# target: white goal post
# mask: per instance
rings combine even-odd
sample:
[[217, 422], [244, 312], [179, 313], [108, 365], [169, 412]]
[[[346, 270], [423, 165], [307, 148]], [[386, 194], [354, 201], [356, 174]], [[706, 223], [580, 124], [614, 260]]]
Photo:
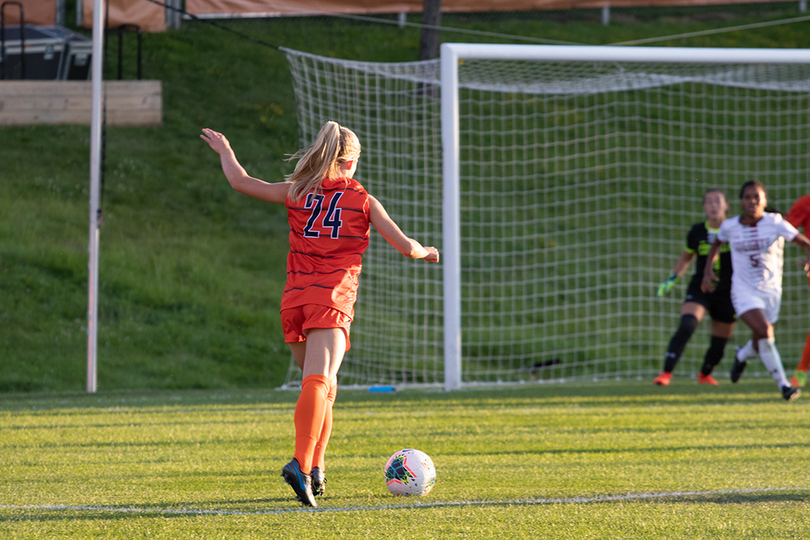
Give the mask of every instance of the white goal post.
[[[404, 259], [374, 233], [365, 258], [352, 341], [341, 371], [342, 385], [432, 385], [451, 390], [474, 384], [537, 383], [650, 378], [660, 371], [667, 342], [677, 325], [685, 288], [683, 282], [665, 299], [655, 297], [657, 285], [670, 274], [691, 224], [702, 220], [701, 197], [708, 187], [726, 190], [733, 214], [739, 212], [738, 191], [744, 181], [757, 177], [767, 186], [771, 204], [785, 213], [794, 199], [810, 191], [810, 50], [776, 50], [465, 44], [443, 44], [441, 60], [403, 63], [356, 62], [285, 50], [293, 74], [302, 144], [309, 144], [323, 121], [333, 119], [356, 131], [364, 148], [357, 177], [383, 204], [405, 232], [426, 245], [436, 245], [442, 253], [441, 269]], [[794, 263], [796, 250], [786, 248], [784, 296], [776, 339], [788, 370], [797, 362], [808, 328], [807, 282]], [[708, 343], [707, 322], [686, 349], [675, 376], [695, 377]], [[740, 325], [727, 351], [747, 340], [747, 330]], [[287, 384], [295, 385], [301, 376], [291, 361]]]

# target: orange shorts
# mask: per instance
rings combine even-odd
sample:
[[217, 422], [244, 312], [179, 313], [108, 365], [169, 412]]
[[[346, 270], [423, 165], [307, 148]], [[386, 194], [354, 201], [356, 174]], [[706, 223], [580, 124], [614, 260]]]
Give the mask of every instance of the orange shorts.
[[350, 328], [352, 320], [349, 316], [338, 310], [326, 306], [311, 304], [287, 309], [281, 311], [281, 320], [285, 343], [297, 343], [306, 341], [306, 335], [309, 330], [320, 328], [341, 328], [346, 336], [346, 350], [348, 351], [351, 347], [349, 338]]

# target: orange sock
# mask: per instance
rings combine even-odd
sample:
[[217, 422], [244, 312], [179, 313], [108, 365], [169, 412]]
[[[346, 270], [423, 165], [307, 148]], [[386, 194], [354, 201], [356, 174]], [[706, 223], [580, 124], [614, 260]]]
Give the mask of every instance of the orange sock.
[[796, 369], [806, 372], [810, 369], [810, 332], [807, 337], [803, 351], [801, 360]]
[[332, 411], [333, 405], [336, 399], [337, 387], [337, 378], [332, 379], [327, 397], [327, 401], [322, 430], [314, 451], [313, 465], [318, 467], [323, 471], [325, 467], [325, 452], [331, 435], [332, 425]]
[[327, 403], [327, 397], [330, 386], [330, 379], [323, 375], [309, 375], [302, 381], [302, 388], [297, 403], [294, 416], [294, 421], [296, 430], [295, 443], [295, 452], [294, 456], [298, 461], [301, 471], [307, 475], [311, 472], [315, 447], [322, 430]]

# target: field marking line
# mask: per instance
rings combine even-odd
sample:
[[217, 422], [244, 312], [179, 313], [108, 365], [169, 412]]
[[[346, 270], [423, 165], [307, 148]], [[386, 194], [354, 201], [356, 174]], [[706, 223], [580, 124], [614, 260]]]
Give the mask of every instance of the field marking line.
[[325, 508], [300, 508], [248, 511], [220, 509], [160, 508], [120, 507], [97, 505], [16, 505], [0, 504], [0, 509], [13, 510], [57, 510], [144, 514], [241, 516], [275, 515], [297, 513], [376, 511], [383, 510], [475, 506], [574, 504], [584, 504], [605, 502], [703, 496], [766, 493], [785, 491], [810, 491], [810, 487], [779, 487], [771, 488], [733, 489], [701, 491], [688, 491], [595, 496], [591, 497], [581, 496], [565, 498], [539, 498], [504, 500], [455, 501], [367, 506], [360, 506]]

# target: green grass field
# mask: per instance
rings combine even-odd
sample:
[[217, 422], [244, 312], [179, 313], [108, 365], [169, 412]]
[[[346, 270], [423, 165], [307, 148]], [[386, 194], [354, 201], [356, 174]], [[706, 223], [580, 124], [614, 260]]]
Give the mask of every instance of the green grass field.
[[[327, 458], [327, 494], [316, 511], [302, 509], [278, 474], [292, 453], [294, 393], [255, 390], [127, 392], [90, 396], [59, 394], [7, 394], [0, 396], [0, 446], [4, 470], [0, 480], [0, 527], [3, 538], [134, 538], [164, 539], [221, 538], [588, 538], [749, 539], [806, 537], [810, 489], [806, 474], [810, 428], [806, 402], [784, 403], [771, 382], [745, 380], [709, 389], [684, 380], [664, 389], [636, 382], [572, 386], [555, 385], [439, 393], [411, 390], [389, 395], [341, 390], [335, 409], [335, 427]], [[419, 448], [432, 456], [437, 469], [438, 481], [430, 495], [417, 499], [391, 497], [383, 483], [382, 468], [390, 454], [403, 447]]]
[[[808, 402], [783, 403], [772, 381], [754, 377], [708, 389], [683, 378], [664, 390], [644, 381], [557, 385], [533, 384], [446, 393], [405, 389], [393, 395], [341, 389], [335, 409], [335, 426], [327, 460], [327, 496], [316, 511], [302, 509], [278, 474], [293, 452], [293, 412], [297, 393], [271, 390], [283, 381], [289, 361], [277, 314], [287, 246], [285, 213], [234, 193], [223, 180], [217, 160], [197, 137], [205, 125], [227, 133], [248, 171], [272, 181], [290, 170], [280, 159], [299, 145], [294, 99], [287, 63], [281, 54], [201, 23], [185, 22], [181, 31], [144, 36], [144, 76], [164, 81], [164, 125], [150, 128], [109, 127], [102, 227], [98, 395], [84, 395], [86, 340], [87, 213], [90, 129], [78, 126], [0, 128], [0, 359], [0, 539], [386, 538], [747, 539], [806, 537], [810, 489], [804, 473], [810, 449]], [[795, 16], [796, 4], [613, 11], [614, 22], [603, 28], [597, 10], [557, 13], [446, 16], [448, 26], [592, 44], [604, 44]], [[367, 61], [415, 61], [419, 30], [318, 17], [225, 22], [230, 27], [280, 45], [323, 55]], [[403, 447], [417, 447], [433, 457], [439, 476], [432, 494], [420, 499], [394, 498], [385, 489], [381, 469], [390, 454]], [[661, 43], [681, 46], [810, 47], [806, 23]], [[444, 42], [474, 39], [445, 31]], [[727, 371], [729, 354], [717, 372]]]

